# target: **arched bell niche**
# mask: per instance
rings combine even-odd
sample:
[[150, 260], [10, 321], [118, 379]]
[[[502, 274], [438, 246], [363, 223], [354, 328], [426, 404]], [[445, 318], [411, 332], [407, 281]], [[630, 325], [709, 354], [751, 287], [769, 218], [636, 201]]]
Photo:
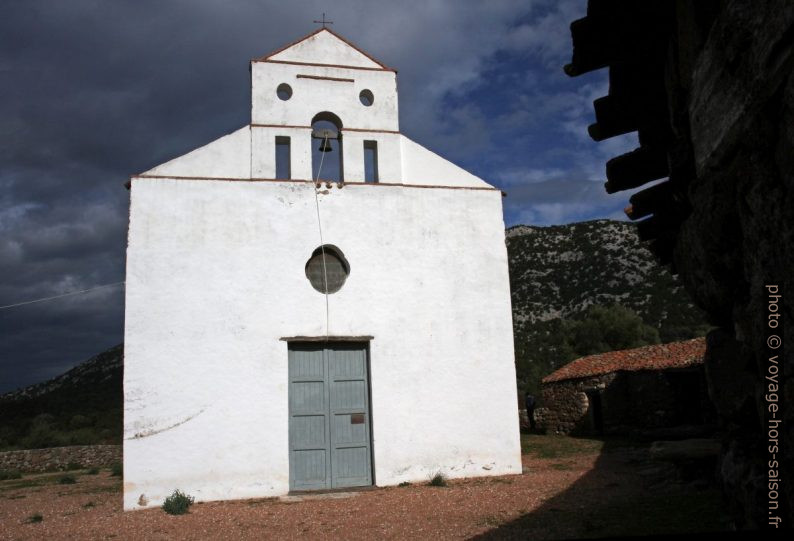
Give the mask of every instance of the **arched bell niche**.
[[311, 123], [312, 129], [312, 179], [339, 182], [344, 181], [342, 150], [342, 121], [336, 114], [325, 111], [314, 116]]

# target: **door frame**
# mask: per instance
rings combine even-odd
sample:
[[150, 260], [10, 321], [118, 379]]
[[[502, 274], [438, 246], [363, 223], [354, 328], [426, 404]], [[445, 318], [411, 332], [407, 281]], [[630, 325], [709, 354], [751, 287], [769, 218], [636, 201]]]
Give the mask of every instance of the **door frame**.
[[[329, 350], [334, 344], [355, 345], [360, 345], [364, 353], [364, 359], [366, 374], [367, 405], [369, 418], [368, 433], [370, 477], [370, 485], [334, 488], [330, 487], [315, 489], [297, 489], [293, 488], [292, 467], [292, 456], [290, 436], [291, 411], [290, 406], [290, 389], [289, 366], [287, 366], [287, 392], [286, 396], [288, 417], [287, 444], [289, 493], [326, 492], [358, 490], [376, 486], [374, 447], [374, 427], [372, 401], [372, 386], [371, 353], [370, 341], [374, 338], [370, 336], [331, 336], [325, 337], [296, 336], [279, 338], [282, 341], [287, 342], [287, 363], [289, 363], [289, 353], [293, 346], [318, 346]], [[333, 456], [327, 467], [329, 468], [328, 479], [332, 479], [331, 472], [333, 461]], [[328, 445], [330, 450], [332, 446], [330, 432], [330, 417], [329, 419]]]

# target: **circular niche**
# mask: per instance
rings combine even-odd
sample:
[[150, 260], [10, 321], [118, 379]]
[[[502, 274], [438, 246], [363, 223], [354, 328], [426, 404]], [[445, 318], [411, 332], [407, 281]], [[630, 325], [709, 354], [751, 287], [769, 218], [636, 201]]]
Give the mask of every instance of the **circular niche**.
[[[321, 293], [326, 293], [331, 294], [340, 290], [344, 284], [350, 272], [350, 266], [340, 249], [332, 245], [324, 245], [314, 250], [311, 256], [305, 266], [305, 273], [307, 278], [314, 289]], [[323, 257], [325, 260], [325, 266], [323, 263]], [[326, 278], [327, 280], [327, 292], [326, 289]]]
[[368, 89], [363, 89], [359, 95], [359, 99], [362, 104], [366, 106], [371, 106], [374, 102], [374, 96], [372, 92]]
[[285, 83], [283, 83], [278, 86], [276, 91], [278, 98], [284, 101], [289, 100], [292, 96], [292, 90], [291, 86]]

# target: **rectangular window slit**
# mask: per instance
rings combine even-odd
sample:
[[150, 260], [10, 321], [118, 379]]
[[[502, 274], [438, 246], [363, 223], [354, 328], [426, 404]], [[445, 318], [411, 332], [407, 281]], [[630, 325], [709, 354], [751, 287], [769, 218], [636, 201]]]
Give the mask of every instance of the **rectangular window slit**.
[[275, 161], [276, 165], [275, 178], [280, 179], [291, 179], [290, 156], [290, 137], [284, 136], [276, 136], [275, 143]]
[[377, 147], [377, 141], [364, 141], [364, 154], [365, 182], [371, 183], [375, 183], [379, 182]]

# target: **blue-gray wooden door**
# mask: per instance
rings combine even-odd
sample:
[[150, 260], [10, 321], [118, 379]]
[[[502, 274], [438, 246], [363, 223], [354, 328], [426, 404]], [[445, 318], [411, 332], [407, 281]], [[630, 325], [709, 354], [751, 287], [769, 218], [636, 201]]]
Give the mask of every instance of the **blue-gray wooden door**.
[[372, 485], [371, 464], [369, 399], [366, 346], [361, 344], [292, 343], [289, 352], [289, 420], [290, 458], [290, 489], [295, 490], [308, 490]]

